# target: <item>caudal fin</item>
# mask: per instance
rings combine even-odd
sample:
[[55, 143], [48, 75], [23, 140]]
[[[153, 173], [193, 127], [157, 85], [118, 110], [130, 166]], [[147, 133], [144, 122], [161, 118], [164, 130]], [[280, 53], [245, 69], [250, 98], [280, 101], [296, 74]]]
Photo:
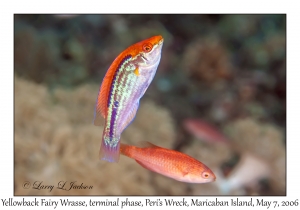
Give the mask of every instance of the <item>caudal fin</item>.
[[138, 148], [134, 146], [121, 143], [120, 149], [120, 153], [123, 155], [128, 157], [131, 158], [135, 159], [136, 157], [136, 151]]
[[99, 154], [100, 159], [110, 162], [117, 162], [119, 161], [120, 153], [120, 141], [116, 146], [112, 146], [109, 144], [105, 144], [103, 140], [102, 141]]

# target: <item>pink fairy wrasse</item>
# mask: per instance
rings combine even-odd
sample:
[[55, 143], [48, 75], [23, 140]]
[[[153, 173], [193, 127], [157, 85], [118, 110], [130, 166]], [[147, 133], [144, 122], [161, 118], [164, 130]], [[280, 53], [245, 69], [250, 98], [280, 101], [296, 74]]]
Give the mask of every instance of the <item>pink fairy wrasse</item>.
[[139, 100], [144, 94], [153, 79], [160, 61], [163, 42], [162, 36], [155, 36], [132, 45], [122, 52], [113, 62], [109, 68], [104, 78], [100, 88], [95, 108], [95, 112], [94, 125], [100, 125], [101, 116], [104, 117], [105, 121], [102, 140], [99, 154], [100, 158], [109, 162], [118, 162], [120, 154], [120, 136], [123, 131], [132, 121], [136, 114], [139, 104]]
[[121, 143], [121, 154], [133, 159], [144, 168], [176, 180], [178, 181], [190, 183], [206, 183], [215, 181], [216, 177], [214, 173], [203, 163], [183, 153], [177, 151], [164, 148], [154, 145], [148, 142], [144, 142], [144, 147], [139, 147], [128, 145]]

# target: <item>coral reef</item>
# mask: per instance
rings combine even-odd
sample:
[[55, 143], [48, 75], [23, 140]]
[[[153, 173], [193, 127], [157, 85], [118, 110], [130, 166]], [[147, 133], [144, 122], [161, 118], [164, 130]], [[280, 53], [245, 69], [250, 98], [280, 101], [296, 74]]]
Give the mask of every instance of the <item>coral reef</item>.
[[[234, 146], [238, 149], [241, 154], [248, 153], [252, 154], [261, 159], [262, 162], [266, 162], [266, 165], [270, 167], [270, 173], [267, 177], [270, 182], [270, 186], [275, 194], [285, 195], [286, 191], [286, 155], [284, 143], [284, 133], [282, 129], [277, 126], [270, 124], [265, 123], [261, 123], [256, 120], [250, 119], [240, 119], [226, 126], [225, 130], [232, 142]], [[255, 164], [247, 170], [258, 170]]]
[[[102, 133], [102, 127], [97, 127], [92, 124], [94, 106], [99, 86], [84, 85], [72, 90], [56, 89], [50, 93], [45, 86], [32, 83], [15, 76], [15, 195], [130, 195], [185, 194], [184, 184], [155, 174], [143, 168], [133, 160], [122, 156], [118, 164], [107, 163], [98, 159], [98, 154]], [[135, 120], [128, 128], [122, 137], [122, 142], [133, 144], [142, 140], [146, 140], [165, 147], [170, 147], [175, 134], [172, 120], [169, 113], [164, 109], [157, 106], [152, 102], [142, 100], [141, 105]], [[60, 181], [65, 181], [69, 182], [76, 181], [76, 184], [92, 185], [94, 189], [88, 190], [77, 189], [68, 191], [59, 189], [55, 189]], [[43, 181], [42, 185], [56, 185], [51, 192], [49, 190], [23, 189], [22, 185], [23, 181]]]
[[211, 38], [199, 38], [191, 43], [186, 47], [186, 51], [184, 54], [184, 59], [183, 61], [184, 67], [190, 76], [198, 78], [201, 81], [212, 84], [222, 79], [229, 79], [232, 75], [232, 67], [231, 63], [229, 59], [229, 54], [225, 49], [223, 45], [221, 44], [219, 39], [209, 37]]
[[[178, 182], [147, 170], [138, 165], [134, 160], [122, 156], [118, 164], [112, 164], [98, 160], [98, 154], [102, 133], [102, 127], [97, 127], [92, 124], [94, 103], [99, 87], [95, 85], [83, 85], [73, 90], [69, 90], [58, 88], [50, 92], [45, 86], [29, 82], [16, 76], [15, 81], [15, 195], [22, 195], [147, 195], [222, 195], [216, 184], [194, 185]], [[268, 163], [271, 171], [269, 178], [273, 191], [279, 194], [285, 194], [285, 150], [283, 146], [283, 131], [269, 124], [263, 124], [251, 119], [236, 121], [227, 125], [225, 130], [231, 142], [236, 146], [232, 147], [227, 144], [208, 143], [202, 142], [195, 138], [191, 143], [186, 145], [182, 148], [183, 152], [203, 162], [214, 171], [218, 171], [223, 163], [231, 158], [236, 148], [241, 152], [254, 154]], [[165, 109], [156, 105], [152, 101], [142, 100], [135, 120], [124, 132], [122, 136], [122, 142], [129, 144], [137, 144], [141, 141], [148, 141], [163, 147], [172, 148], [176, 134], [173, 120], [169, 112]], [[34, 182], [42, 179], [44, 185], [56, 185], [61, 181], [71, 182], [76, 180], [76, 184], [93, 185], [91, 190], [76, 189], [68, 191], [59, 189], [47, 190], [25, 189], [21, 186], [24, 181]]]

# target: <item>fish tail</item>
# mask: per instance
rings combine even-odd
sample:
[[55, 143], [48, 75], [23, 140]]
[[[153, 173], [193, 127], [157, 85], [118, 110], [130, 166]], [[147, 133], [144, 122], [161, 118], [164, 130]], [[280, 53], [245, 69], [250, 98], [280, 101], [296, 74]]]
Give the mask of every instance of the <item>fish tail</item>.
[[120, 152], [121, 154], [130, 158], [133, 158], [134, 160], [134, 156], [133, 151], [136, 149], [134, 148], [136, 147], [125, 144], [121, 143], [120, 148]]
[[120, 153], [123, 155], [127, 156], [128, 154], [127, 155], [128, 152], [128, 148], [127, 150], [128, 146], [127, 144], [120, 143]]
[[[99, 153], [99, 158], [106, 161], [111, 162], [117, 162], [119, 161], [120, 153], [120, 143], [119, 139], [107, 137], [104, 136], [104, 137], [102, 141]], [[118, 142], [115, 146], [115, 144], [110, 144], [105, 142], [113, 142], [109, 140], [119, 141]]]

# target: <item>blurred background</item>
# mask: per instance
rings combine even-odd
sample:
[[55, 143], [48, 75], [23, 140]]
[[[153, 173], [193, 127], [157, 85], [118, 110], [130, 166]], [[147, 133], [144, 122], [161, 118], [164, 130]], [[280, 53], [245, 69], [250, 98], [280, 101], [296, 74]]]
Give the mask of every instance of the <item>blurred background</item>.
[[[14, 195], [286, 195], [286, 15], [84, 15], [59, 15], [14, 15], [14, 92], [15, 96], [14, 175]], [[207, 165], [218, 176], [214, 183], [200, 184], [182, 183], [144, 169], [133, 160], [122, 155], [117, 165], [98, 160], [98, 155], [103, 128], [94, 126], [92, 122], [95, 102], [101, 82], [108, 68], [117, 55], [129, 46], [139, 41], [159, 34], [164, 37], [162, 58], [155, 77], [142, 99], [135, 120], [122, 134], [122, 143], [135, 144], [141, 141], [147, 141], [160, 146], [180, 151], [193, 157]], [[93, 189], [74, 189], [68, 190], [55, 189], [60, 181], [72, 182], [76, 180], [76, 185], [93, 186]], [[32, 189], [35, 181], [42, 182], [40, 186], [54, 185], [54, 189]], [[25, 180], [32, 184], [28, 190], [23, 187]]]

